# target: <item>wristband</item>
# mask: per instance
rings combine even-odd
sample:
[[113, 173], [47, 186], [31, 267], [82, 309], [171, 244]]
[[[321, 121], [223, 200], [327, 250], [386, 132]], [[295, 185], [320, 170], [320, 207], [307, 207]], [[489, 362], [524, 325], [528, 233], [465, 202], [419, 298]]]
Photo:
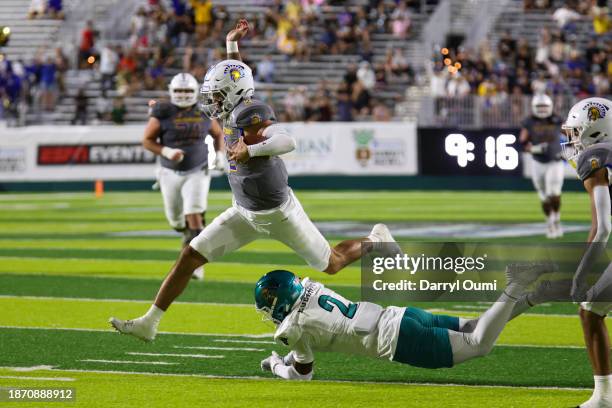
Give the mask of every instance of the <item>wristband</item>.
[[226, 41], [226, 45], [227, 53], [235, 53], [239, 52], [238, 47], [238, 42], [236, 41]]

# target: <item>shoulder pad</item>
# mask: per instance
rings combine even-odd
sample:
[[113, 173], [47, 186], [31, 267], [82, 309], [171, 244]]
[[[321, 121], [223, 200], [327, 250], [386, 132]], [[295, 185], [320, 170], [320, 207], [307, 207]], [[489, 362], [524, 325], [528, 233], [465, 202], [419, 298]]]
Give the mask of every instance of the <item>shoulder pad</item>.
[[597, 144], [589, 147], [581, 153], [577, 161], [576, 169], [579, 178], [583, 181], [590, 177], [596, 170], [608, 167], [612, 167], [612, 144], [608, 143], [601, 144]]
[[175, 109], [173, 105], [168, 102], [162, 102], [158, 101], [151, 109], [150, 116], [159, 119], [165, 119], [169, 117], [173, 114]]
[[276, 118], [273, 109], [268, 105], [260, 101], [252, 99], [246, 99], [237, 106], [232, 112], [230, 118], [230, 122], [233, 127], [242, 128], [255, 125], [262, 122], [269, 120], [276, 122]]

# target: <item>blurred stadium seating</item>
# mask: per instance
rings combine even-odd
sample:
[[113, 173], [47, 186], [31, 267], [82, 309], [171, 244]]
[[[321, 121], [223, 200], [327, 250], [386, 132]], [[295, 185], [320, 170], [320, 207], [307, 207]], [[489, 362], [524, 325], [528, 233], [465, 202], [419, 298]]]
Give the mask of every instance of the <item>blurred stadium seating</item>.
[[[206, 67], [224, 56], [224, 34], [238, 18], [247, 17], [253, 24], [252, 32], [240, 47], [244, 58], [255, 70], [260, 69], [258, 96], [272, 102], [282, 120], [419, 120], [419, 125], [481, 127], [491, 124], [513, 126], [524, 116], [534, 86], [539, 86], [555, 96], [559, 109], [564, 109], [580, 96], [609, 93], [609, 34], [594, 32], [592, 1], [571, 2], [580, 15], [574, 20], [570, 16], [566, 27], [559, 27], [553, 17], [565, 1], [477, 0], [414, 0], [406, 2], [406, 11], [394, 0], [309, 1], [235, 0], [212, 0], [212, 8], [202, 10], [209, 22], [195, 24], [189, 10], [198, 7], [198, 1], [177, 0], [93, 1], [64, 0], [62, 21], [49, 15], [28, 19], [31, 0], [4, 0], [0, 5], [0, 26], [10, 26], [12, 33], [8, 46], [2, 47], [4, 66], [14, 66], [21, 81], [18, 96], [4, 89], [4, 117], [19, 116], [17, 124], [46, 123], [67, 124], [86, 117], [86, 123], [141, 122], [146, 119], [148, 99], [165, 97], [167, 79], [185, 68], [201, 79]], [[83, 34], [94, 40], [92, 48], [83, 51]], [[91, 33], [83, 33], [87, 20], [92, 20]], [[441, 55], [441, 47], [448, 46], [449, 54]], [[112, 72], [115, 62], [119, 63], [118, 73]], [[455, 73], [447, 71], [461, 63]]]

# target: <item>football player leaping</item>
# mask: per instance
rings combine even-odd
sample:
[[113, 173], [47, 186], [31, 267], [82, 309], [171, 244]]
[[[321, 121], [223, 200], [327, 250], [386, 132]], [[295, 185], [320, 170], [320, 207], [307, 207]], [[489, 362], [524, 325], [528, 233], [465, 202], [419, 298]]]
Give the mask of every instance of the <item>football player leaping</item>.
[[[208, 148], [204, 138], [210, 133], [213, 137], [217, 152], [222, 144], [222, 130], [217, 121], [203, 117], [197, 107], [199, 84], [193, 76], [187, 73], [180, 73], [173, 77], [169, 85], [170, 102], [158, 102], [152, 105], [149, 119], [143, 138], [143, 146], [148, 150], [160, 156], [159, 182], [163, 199], [166, 217], [171, 227], [184, 234], [183, 247], [187, 244], [204, 229], [210, 180], [208, 165]], [[203, 268], [197, 268], [192, 275], [197, 279], [203, 278]]]
[[604, 318], [612, 309], [612, 262], [591, 288], [587, 284], [587, 275], [593, 268], [605, 251], [611, 229], [611, 213], [609, 172], [612, 167], [612, 101], [601, 98], [589, 98], [581, 101], [572, 107], [563, 128], [570, 140], [563, 146], [565, 158], [576, 164], [577, 173], [590, 197], [592, 221], [591, 229], [588, 238], [589, 244], [574, 276], [571, 294], [575, 301], [587, 300], [580, 304], [580, 313], [586, 346], [593, 370], [595, 387], [591, 398], [579, 407], [584, 408], [612, 408], [612, 371], [610, 365], [610, 344]]
[[315, 269], [333, 274], [361, 257], [361, 243], [367, 241], [377, 243], [394, 241], [387, 227], [381, 224], [376, 224], [368, 237], [344, 241], [332, 248], [308, 217], [297, 198], [289, 187], [287, 172], [282, 159], [278, 156], [291, 151], [295, 148], [295, 141], [284, 127], [277, 123], [272, 108], [262, 102], [253, 99], [254, 83], [250, 68], [241, 62], [236, 41], [244, 36], [248, 29], [248, 23], [244, 20], [227, 35], [228, 60], [219, 62], [208, 70], [201, 89], [201, 109], [208, 117], [222, 119], [229, 167], [228, 176], [233, 195], [233, 205], [212, 221], [183, 251], [161, 286], [154, 303], [145, 315], [136, 319], [127, 321], [111, 318], [110, 322], [119, 331], [148, 341], [154, 339], [161, 316], [185, 288], [194, 269], [199, 267], [262, 237], [275, 239], [287, 245]]
[[261, 362], [261, 368], [285, 379], [310, 380], [313, 375], [314, 351], [332, 351], [386, 359], [425, 368], [451, 367], [474, 358], [487, 355], [512, 314], [518, 298], [524, 294], [525, 288], [541, 274], [555, 270], [552, 265], [543, 264], [509, 265], [506, 270], [508, 284], [502, 296], [478, 319], [471, 320], [442, 315], [434, 315], [424, 310], [412, 307], [382, 307], [373, 303], [365, 302], [353, 303], [319, 283], [307, 279], [301, 280], [291, 272], [278, 270], [267, 273], [255, 284], [255, 307], [264, 315], [264, 319], [271, 320], [276, 324], [275, 340], [291, 348], [291, 352], [284, 358], [275, 353]]
[[560, 136], [562, 119], [553, 113], [553, 102], [547, 94], [538, 94], [533, 97], [531, 104], [532, 114], [523, 121], [520, 136], [520, 143], [524, 146], [524, 150], [532, 154], [532, 180], [541, 202], [543, 211], [546, 217], [548, 238], [560, 238], [563, 234], [560, 219], [561, 193], [564, 176], [563, 162], [561, 156]]

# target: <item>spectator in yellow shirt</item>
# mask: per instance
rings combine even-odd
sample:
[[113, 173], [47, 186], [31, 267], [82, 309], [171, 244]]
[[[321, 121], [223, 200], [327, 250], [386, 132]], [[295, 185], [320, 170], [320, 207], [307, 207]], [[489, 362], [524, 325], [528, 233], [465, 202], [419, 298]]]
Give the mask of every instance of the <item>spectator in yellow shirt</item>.
[[208, 35], [213, 20], [212, 15], [212, 10], [213, 6], [212, 1], [208, 0], [190, 0], [190, 4], [193, 10], [194, 14], [194, 19], [196, 27], [196, 32], [197, 40], [200, 41], [204, 40]]

